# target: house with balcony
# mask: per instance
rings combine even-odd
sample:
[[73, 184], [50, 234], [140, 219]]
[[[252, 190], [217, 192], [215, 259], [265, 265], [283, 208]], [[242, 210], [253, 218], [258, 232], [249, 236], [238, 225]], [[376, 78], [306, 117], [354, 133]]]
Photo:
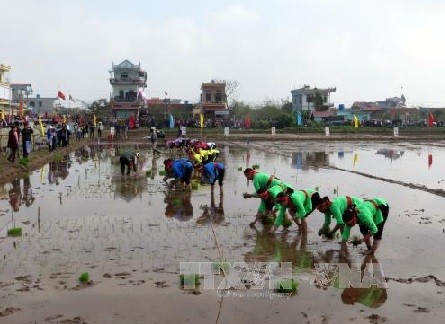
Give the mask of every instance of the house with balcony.
[[336, 92], [336, 88], [328, 88], [324, 89], [318, 88], [312, 88], [308, 85], [304, 85], [301, 89], [295, 89], [291, 91], [292, 97], [292, 107], [293, 111], [298, 111], [301, 113], [304, 111], [315, 111], [315, 99], [318, 95], [322, 98], [323, 104], [323, 110], [328, 110], [334, 107], [334, 104], [330, 102], [330, 93]]
[[0, 111], [4, 113], [2, 114], [6, 114], [9, 112], [10, 108], [10, 93], [11, 89], [10, 86], [9, 75], [11, 67], [7, 65], [3, 64], [0, 64]]
[[223, 117], [229, 115], [229, 111], [227, 103], [226, 88], [226, 82], [219, 82], [212, 79], [210, 83], [202, 83], [201, 90], [201, 104], [202, 112], [205, 118]]
[[119, 64], [112, 64], [112, 69], [109, 70], [110, 76], [110, 83], [112, 87], [110, 102], [113, 116], [117, 118], [129, 119], [131, 118], [138, 119], [142, 109], [145, 109], [145, 95], [144, 93], [147, 86], [147, 72], [141, 69], [140, 62], [137, 66], [128, 60], [124, 60]]

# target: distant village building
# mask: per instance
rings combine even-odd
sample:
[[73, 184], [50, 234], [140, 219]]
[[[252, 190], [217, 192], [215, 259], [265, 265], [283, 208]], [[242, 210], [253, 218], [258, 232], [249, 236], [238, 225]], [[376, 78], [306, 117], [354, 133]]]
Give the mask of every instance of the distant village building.
[[5, 115], [8, 111], [9, 113], [10, 105], [10, 93], [11, 89], [10, 86], [9, 75], [11, 68], [10, 66], [4, 64], [0, 64], [0, 111]]
[[32, 97], [28, 98], [28, 109], [31, 109], [34, 115], [46, 118], [52, 117], [54, 113], [55, 103], [58, 98], [56, 97], [42, 97], [38, 94], [37, 93], [36, 97]]
[[145, 98], [144, 92], [147, 85], [147, 72], [141, 69], [140, 64], [136, 65], [127, 60], [123, 60], [119, 65], [112, 64], [112, 68], [110, 71], [110, 83], [112, 86], [112, 91], [110, 101], [113, 116], [119, 118], [129, 119], [131, 116], [137, 119], [139, 118], [140, 110], [144, 108]]
[[336, 92], [336, 88], [328, 88], [324, 89], [312, 88], [308, 85], [304, 85], [302, 88], [293, 90], [291, 91], [292, 97], [292, 109], [295, 111], [301, 111], [299, 112], [308, 111], [315, 111], [315, 104], [314, 100], [317, 93], [320, 95], [323, 100], [323, 110], [327, 110], [334, 107], [334, 104], [330, 102], [330, 92]]
[[11, 106], [16, 115], [20, 115], [20, 110], [23, 115], [27, 109], [28, 111], [28, 105], [29, 95], [32, 94], [32, 89], [31, 84], [27, 83], [15, 83], [11, 84]]
[[212, 79], [210, 83], [202, 83], [201, 90], [201, 102], [202, 112], [206, 118], [219, 117], [229, 116], [229, 111], [227, 103], [226, 88], [226, 82], [220, 82]]

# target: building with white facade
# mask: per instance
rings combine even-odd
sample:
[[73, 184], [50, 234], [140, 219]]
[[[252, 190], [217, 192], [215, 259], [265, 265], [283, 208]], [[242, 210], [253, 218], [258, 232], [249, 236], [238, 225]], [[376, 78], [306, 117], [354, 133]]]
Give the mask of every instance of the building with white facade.
[[140, 111], [144, 108], [145, 98], [144, 92], [147, 85], [147, 72], [141, 69], [140, 64], [136, 65], [127, 60], [123, 60], [119, 65], [112, 64], [112, 69], [108, 71], [110, 74], [110, 83], [112, 87], [112, 91], [110, 101], [113, 117], [128, 119], [132, 117], [139, 120]]
[[10, 86], [9, 75], [11, 67], [7, 65], [1, 64], [0, 65], [0, 109], [5, 115], [8, 111], [9, 113], [10, 105], [10, 95], [11, 90]]
[[301, 111], [299, 112], [308, 111], [315, 111], [315, 104], [314, 100], [318, 92], [323, 100], [323, 110], [327, 110], [334, 107], [334, 104], [330, 102], [330, 92], [336, 92], [336, 88], [325, 88], [327, 89], [312, 88], [308, 85], [304, 85], [302, 88], [293, 90], [291, 91], [292, 97], [292, 109], [295, 111]]

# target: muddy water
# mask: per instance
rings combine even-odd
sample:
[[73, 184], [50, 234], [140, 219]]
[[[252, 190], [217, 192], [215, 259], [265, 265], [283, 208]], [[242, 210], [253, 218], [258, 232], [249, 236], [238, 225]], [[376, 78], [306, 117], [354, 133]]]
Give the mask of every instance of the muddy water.
[[[117, 323], [181, 322], [206, 323], [294, 321], [333, 323], [347, 321], [439, 322], [444, 314], [445, 259], [443, 255], [445, 216], [443, 209], [445, 199], [433, 191], [445, 189], [445, 147], [443, 143], [428, 145], [408, 143], [389, 144], [371, 143], [233, 143], [221, 146], [221, 158], [227, 168], [222, 197], [217, 189], [212, 198], [209, 186], [202, 186], [190, 194], [168, 190], [160, 175], [166, 153], [154, 157], [146, 146], [132, 147], [142, 152], [138, 176], [121, 176], [117, 152], [127, 147], [107, 146], [91, 146], [70, 155], [0, 189], [0, 245], [3, 256], [0, 260], [0, 313], [8, 315], [0, 318], [8, 323], [74, 321], [92, 323], [112, 322]], [[364, 262], [378, 262], [387, 281], [386, 289], [339, 289], [335, 285], [317, 286], [313, 282], [320, 264], [340, 262], [338, 241], [321, 240], [317, 233], [323, 222], [323, 216], [317, 212], [308, 217], [309, 233], [301, 236], [295, 228], [270, 236], [262, 224], [252, 229], [248, 225], [254, 218], [259, 200], [242, 198], [242, 193], [253, 190], [239, 169], [258, 164], [261, 171], [272, 173], [299, 188], [317, 188], [322, 196], [351, 195], [386, 198], [391, 206], [380, 249], [373, 259], [364, 257], [361, 248], [351, 249], [347, 262], [359, 265]], [[299, 294], [288, 298], [260, 288], [261, 282], [250, 281], [223, 294], [219, 290], [201, 287], [198, 295], [179, 288], [180, 262], [214, 262], [219, 260], [233, 262], [291, 262], [295, 279], [299, 284]], [[6, 230], [14, 226], [22, 226], [23, 236], [19, 238], [6, 237]], [[92, 281], [89, 285], [78, 285], [78, 276], [87, 271]], [[216, 276], [214, 287], [222, 280], [222, 276]]]

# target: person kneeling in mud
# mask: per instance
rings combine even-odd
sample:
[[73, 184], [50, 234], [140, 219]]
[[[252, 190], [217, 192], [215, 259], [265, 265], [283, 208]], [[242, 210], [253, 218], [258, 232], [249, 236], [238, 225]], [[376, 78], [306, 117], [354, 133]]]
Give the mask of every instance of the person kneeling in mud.
[[[365, 242], [367, 249], [366, 254], [372, 254], [376, 252], [381, 242], [383, 229], [389, 213], [389, 204], [383, 199], [377, 198], [367, 200], [365, 199], [362, 203], [347, 210], [343, 215], [343, 221], [345, 225], [342, 236], [340, 255], [345, 258], [347, 251], [347, 247], [346, 245], [350, 235], [350, 230], [354, 225], [359, 224], [361, 233], [364, 237], [353, 245], [358, 245]], [[371, 246], [371, 236], [374, 238]]]
[[257, 195], [264, 203], [265, 213], [266, 217], [274, 217], [274, 221], [273, 226], [270, 230], [269, 233], [273, 234], [281, 225], [285, 227], [285, 219], [288, 219], [289, 225], [293, 222], [287, 217], [286, 208], [277, 202], [276, 199], [279, 194], [286, 194], [284, 190], [289, 190], [289, 189], [280, 185], [276, 185], [268, 189], [262, 188], [257, 191]]
[[127, 151], [124, 151], [120, 156], [121, 174], [124, 175], [125, 169], [126, 167], [127, 169], [126, 175], [130, 175], [131, 168], [137, 175], [137, 160], [139, 156], [139, 153], [135, 153]]
[[[332, 239], [337, 231], [338, 229], [342, 234], [344, 226], [344, 223], [342, 218], [346, 210], [350, 209], [355, 206], [363, 202], [364, 200], [360, 198], [352, 196], [339, 196], [331, 201], [328, 197], [324, 197], [317, 200], [313, 200], [313, 204], [317, 210], [325, 215], [325, 220], [323, 226], [319, 229], [318, 234], [319, 236], [324, 235], [329, 239]], [[331, 230], [329, 229], [331, 222], [331, 218], [335, 219], [336, 223], [335, 227]]]
[[164, 163], [166, 174], [163, 180], [166, 181], [170, 178], [174, 178], [177, 186], [181, 186], [185, 189], [192, 190], [191, 183], [191, 179], [194, 168], [192, 162], [186, 159], [176, 159], [178, 160], [166, 159]]
[[276, 201], [286, 209], [287, 208], [291, 217], [298, 226], [300, 230], [305, 231], [307, 230], [307, 226], [306, 217], [310, 215], [315, 209], [315, 203], [320, 200], [319, 193], [313, 189], [306, 189], [304, 190], [299, 190], [295, 191], [290, 194], [283, 193], [279, 193], [276, 198]]

